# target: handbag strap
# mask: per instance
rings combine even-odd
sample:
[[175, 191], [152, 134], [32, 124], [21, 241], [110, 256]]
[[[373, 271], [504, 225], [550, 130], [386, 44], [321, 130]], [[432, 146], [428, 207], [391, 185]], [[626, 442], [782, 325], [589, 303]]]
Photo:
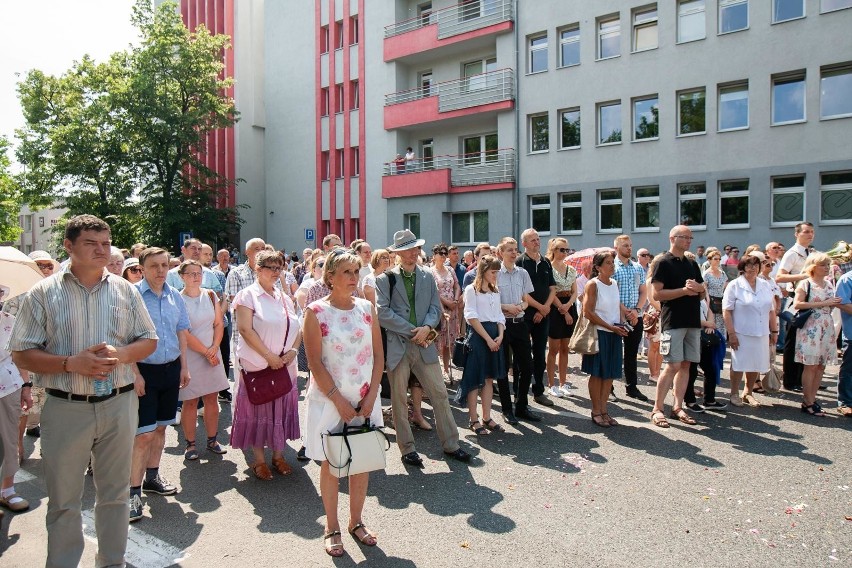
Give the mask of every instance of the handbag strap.
[[286, 346], [286, 342], [288, 335], [289, 337], [290, 323], [289, 313], [286, 304], [283, 298], [283, 293], [282, 295], [282, 305], [284, 309], [285, 318], [287, 323], [286, 322], [286, 327], [284, 339], [285, 339], [283, 347], [279, 357], [282, 357], [287, 351]]

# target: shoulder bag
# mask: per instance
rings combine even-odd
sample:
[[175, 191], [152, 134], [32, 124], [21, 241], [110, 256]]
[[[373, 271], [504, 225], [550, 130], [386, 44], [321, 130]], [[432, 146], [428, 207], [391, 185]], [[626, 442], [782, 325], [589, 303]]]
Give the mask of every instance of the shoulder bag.
[[[287, 394], [292, 390], [293, 384], [287, 366], [283, 365], [280, 369], [273, 369], [269, 366], [259, 371], [250, 371], [242, 370], [243, 381], [249, 401], [254, 405], [260, 405], [270, 402]], [[287, 324], [285, 334], [285, 342], [289, 335], [290, 323], [289, 316], [285, 306], [285, 314], [287, 318]], [[286, 349], [280, 353], [279, 357], [284, 355]]]
[[761, 385], [765, 392], [771, 394], [779, 392], [782, 388], [783, 372], [778, 369], [773, 363], [770, 369], [762, 379], [761, 381]]
[[580, 320], [576, 327], [569, 343], [569, 349], [575, 353], [591, 355], [598, 353], [599, 348], [598, 344], [597, 327], [589, 321], [585, 315], [585, 311], [581, 308], [579, 316]]
[[[806, 309], [798, 310], [795, 314], [793, 320], [790, 325], [793, 329], [798, 329], [803, 328], [807, 321], [814, 312], [813, 308], [808, 308]], [[811, 284], [808, 280], [806, 302], [809, 302], [811, 294]]]
[[468, 341], [468, 336], [456, 339], [453, 347], [452, 358], [452, 363], [455, 368], [463, 368], [465, 367], [469, 352], [471, 351]]
[[365, 422], [362, 426], [351, 426], [345, 423], [342, 431], [338, 433], [325, 432], [322, 436], [322, 444], [325, 458], [329, 465], [329, 470], [334, 477], [340, 478], [386, 468], [386, 458], [385, 453], [390, 447], [390, 442], [382, 429], [372, 426], [368, 418]]

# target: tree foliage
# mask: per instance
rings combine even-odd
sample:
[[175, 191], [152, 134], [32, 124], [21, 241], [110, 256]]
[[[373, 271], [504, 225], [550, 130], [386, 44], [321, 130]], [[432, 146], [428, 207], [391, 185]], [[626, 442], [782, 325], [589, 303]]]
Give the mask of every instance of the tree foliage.
[[232, 126], [238, 116], [232, 100], [224, 94], [233, 81], [224, 77], [223, 52], [230, 47], [228, 37], [212, 35], [202, 25], [193, 32], [185, 27], [173, 1], [154, 8], [148, 0], [138, 0], [131, 18], [142, 34], [140, 44], [112, 55], [107, 62], [97, 64], [86, 56], [59, 77], [48, 76], [35, 69], [18, 86], [26, 126], [17, 133], [21, 142], [16, 155], [27, 170], [24, 183], [24, 198], [36, 207], [61, 202], [69, 211], [68, 215], [95, 213], [112, 223], [115, 242], [128, 245], [139, 240], [174, 247], [179, 232], [190, 230], [205, 241], [222, 240], [235, 231], [240, 219], [236, 208], [218, 208], [214, 206], [233, 181], [204, 166], [205, 142], [208, 132]]
[[10, 170], [11, 163], [7, 151], [9, 147], [9, 141], [4, 137], [0, 136], [0, 242], [13, 241], [20, 237], [21, 230], [18, 220], [18, 215], [21, 205], [20, 188], [18, 182], [12, 174]]

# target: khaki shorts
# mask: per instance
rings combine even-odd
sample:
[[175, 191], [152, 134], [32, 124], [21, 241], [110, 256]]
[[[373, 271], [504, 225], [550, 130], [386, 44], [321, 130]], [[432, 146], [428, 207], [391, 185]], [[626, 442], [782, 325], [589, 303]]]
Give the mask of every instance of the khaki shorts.
[[697, 363], [700, 362], [700, 328], [679, 328], [662, 331], [660, 338], [660, 353], [665, 363], [679, 363], [685, 361]]

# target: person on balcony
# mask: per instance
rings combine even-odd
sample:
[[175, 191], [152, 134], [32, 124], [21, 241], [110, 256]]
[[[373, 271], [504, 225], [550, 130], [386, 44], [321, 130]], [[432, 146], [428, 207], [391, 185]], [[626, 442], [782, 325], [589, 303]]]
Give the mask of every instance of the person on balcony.
[[416, 163], [417, 159], [412, 147], [407, 147], [406, 152], [404, 159], [405, 163], [405, 169], [406, 173], [410, 173], [416, 171]]

